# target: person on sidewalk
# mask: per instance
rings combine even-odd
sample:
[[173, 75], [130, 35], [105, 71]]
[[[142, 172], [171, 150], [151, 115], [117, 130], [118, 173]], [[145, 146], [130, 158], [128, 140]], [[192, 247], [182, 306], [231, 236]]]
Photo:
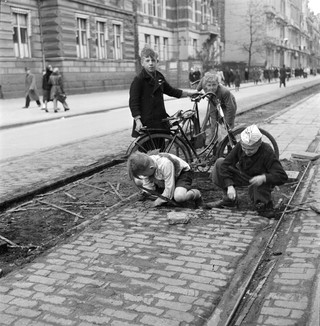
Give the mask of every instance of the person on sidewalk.
[[214, 183], [225, 191], [224, 199], [211, 203], [206, 204], [212, 208], [235, 207], [238, 203], [235, 187], [240, 186], [248, 186], [249, 197], [252, 201], [255, 208], [260, 215], [270, 218], [274, 216], [272, 197], [272, 191], [274, 186], [283, 184], [287, 181], [288, 177], [272, 148], [266, 143], [262, 142], [262, 134], [256, 125], [251, 125], [242, 132], [240, 141], [231, 151], [226, 158], [219, 158], [214, 165], [211, 176]]
[[280, 68], [280, 73], [279, 77], [280, 79], [280, 83], [279, 87], [281, 88], [282, 84], [285, 88], [286, 86], [286, 79], [287, 77], [285, 65], [284, 64], [282, 68]]
[[132, 137], [138, 138], [140, 130], [143, 126], [150, 128], [168, 129], [168, 124], [161, 120], [169, 117], [165, 109], [163, 94], [167, 94], [166, 95], [178, 98], [192, 96], [195, 92], [184, 91], [173, 87], [167, 82], [165, 78], [157, 69], [158, 55], [154, 50], [149, 47], [145, 47], [141, 53], [141, 61], [142, 69], [140, 73], [136, 76], [131, 84], [130, 89], [129, 105], [133, 119], [134, 119], [132, 133]]
[[150, 155], [139, 152], [134, 152], [128, 159], [127, 164], [129, 177], [133, 180], [135, 184], [147, 193], [148, 193], [148, 190], [154, 191], [158, 190], [162, 198], [157, 198], [153, 203], [154, 208], [167, 202], [163, 197], [167, 198], [170, 200], [174, 199], [178, 203], [193, 200], [197, 206], [200, 204], [202, 199], [200, 191], [192, 188], [193, 173], [188, 163], [173, 154], [165, 153], [160, 153], [156, 155]]
[[49, 79], [49, 84], [51, 85], [50, 98], [53, 102], [54, 106], [54, 112], [58, 112], [57, 106], [57, 102], [60, 101], [64, 107], [64, 111], [68, 111], [70, 109], [69, 108], [66, 101], [66, 96], [64, 90], [63, 84], [62, 77], [59, 71], [58, 67], [55, 67]]
[[31, 100], [35, 100], [39, 108], [41, 105], [39, 98], [36, 82], [36, 78], [35, 77], [31, 72], [30, 68], [26, 67], [25, 69], [26, 73], [25, 82], [25, 106], [22, 108], [25, 109], [29, 108], [30, 102]]
[[42, 83], [43, 95], [43, 105], [42, 109], [43, 109], [47, 112], [49, 112], [47, 106], [47, 104], [50, 100], [50, 94], [52, 85], [50, 83], [49, 85], [49, 80], [52, 73], [52, 66], [50, 65], [49, 64], [46, 68], [46, 70], [43, 75]]

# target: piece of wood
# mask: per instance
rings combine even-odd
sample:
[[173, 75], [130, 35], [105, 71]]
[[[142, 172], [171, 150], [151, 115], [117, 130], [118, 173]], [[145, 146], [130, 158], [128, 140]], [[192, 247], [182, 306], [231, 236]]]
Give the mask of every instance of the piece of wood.
[[119, 200], [123, 200], [123, 197], [122, 196], [113, 185], [109, 182], [107, 182], [112, 189], [115, 194], [121, 199]]
[[21, 247], [10, 240], [6, 238], [5, 237], [0, 235], [0, 239], [6, 242], [7, 244], [8, 242], [11, 246], [16, 247]]
[[88, 187], [94, 188], [95, 189], [100, 190], [104, 192], [108, 192], [110, 190], [108, 190], [95, 186], [82, 182], [79, 183]]
[[300, 173], [299, 171], [292, 171], [294, 170], [290, 171], [292, 170], [286, 171], [288, 170], [285, 171], [288, 177], [288, 181], [293, 181], [297, 180]]
[[312, 161], [318, 159], [320, 156], [320, 154], [319, 153], [307, 152], [295, 152], [297, 153], [292, 153], [291, 156], [293, 158], [306, 160], [310, 160]]
[[79, 218], [84, 219], [84, 217], [76, 213], [70, 211], [54, 204], [46, 202], [42, 200], [37, 200], [37, 202], [50, 206], [65, 212], [71, 215], [75, 216]]

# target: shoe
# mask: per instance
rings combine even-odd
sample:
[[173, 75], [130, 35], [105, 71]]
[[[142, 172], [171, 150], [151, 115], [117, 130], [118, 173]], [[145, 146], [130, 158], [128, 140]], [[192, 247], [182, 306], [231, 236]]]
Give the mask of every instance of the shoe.
[[44, 109], [46, 110], [44, 111], [48, 113], [50, 111], [48, 109]]
[[22, 108], [22, 109], [26, 109], [30, 108], [25, 106], [23, 107]]
[[227, 208], [238, 207], [238, 201], [237, 199], [233, 200], [228, 198], [229, 197], [224, 197], [223, 199], [216, 201], [207, 203], [206, 206], [210, 207], [211, 208]]
[[58, 110], [54, 110], [55, 113], [58, 113]]
[[260, 202], [255, 204], [255, 208], [259, 215], [268, 218], [274, 218], [276, 217], [276, 213], [273, 207], [273, 202], [271, 201], [267, 203], [262, 203]]
[[64, 109], [64, 111], [69, 111], [71, 109], [67, 108], [69, 109]]

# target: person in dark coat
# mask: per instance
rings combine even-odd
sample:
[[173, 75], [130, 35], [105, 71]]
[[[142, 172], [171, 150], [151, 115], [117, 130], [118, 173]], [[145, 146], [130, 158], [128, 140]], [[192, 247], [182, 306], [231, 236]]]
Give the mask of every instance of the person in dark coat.
[[173, 87], [167, 82], [165, 78], [157, 69], [158, 55], [153, 49], [145, 47], [141, 53], [141, 58], [142, 70], [134, 79], [131, 84], [130, 89], [129, 106], [133, 119], [134, 119], [132, 133], [132, 137], [138, 137], [140, 129], [144, 126], [150, 128], [168, 129], [168, 125], [161, 120], [169, 117], [165, 109], [163, 94], [178, 98], [190, 96], [194, 94], [194, 92], [188, 92]]
[[55, 67], [49, 79], [49, 83], [51, 86], [50, 95], [50, 99], [53, 100], [54, 108], [54, 112], [58, 112], [57, 106], [57, 102], [60, 101], [61, 102], [63, 106], [65, 111], [68, 111], [69, 109], [68, 105], [66, 101], [66, 97], [63, 84], [62, 77], [57, 67]]
[[49, 64], [46, 68], [46, 70], [43, 76], [42, 82], [43, 96], [43, 109], [48, 113], [47, 104], [50, 100], [51, 83], [50, 85], [49, 83], [49, 79], [52, 73], [52, 66], [50, 65]]
[[31, 100], [35, 100], [39, 108], [41, 105], [38, 93], [35, 76], [31, 73], [30, 68], [26, 67], [25, 69], [26, 73], [25, 82], [25, 106], [22, 108], [25, 109], [29, 108], [30, 102]]
[[287, 75], [286, 74], [286, 69], [284, 64], [282, 68], [280, 68], [280, 74], [279, 79], [280, 77], [280, 83], [279, 87], [281, 88], [282, 84], [285, 88], [286, 86], [286, 79]]
[[240, 71], [237, 69], [235, 73], [234, 83], [235, 87], [235, 91], [239, 91], [240, 87], [241, 81]]
[[251, 125], [244, 130], [240, 136], [240, 140], [227, 156], [226, 158], [219, 158], [214, 165], [212, 173], [212, 179], [214, 183], [225, 191], [225, 196], [221, 201], [206, 204], [211, 207], [232, 207], [237, 205], [237, 196], [235, 187], [248, 186], [249, 196], [259, 214], [270, 218], [274, 216], [272, 197], [272, 191], [274, 186], [283, 184], [287, 181], [288, 177], [281, 164], [270, 145], [266, 143], [262, 142], [262, 135], [259, 129], [256, 125]]

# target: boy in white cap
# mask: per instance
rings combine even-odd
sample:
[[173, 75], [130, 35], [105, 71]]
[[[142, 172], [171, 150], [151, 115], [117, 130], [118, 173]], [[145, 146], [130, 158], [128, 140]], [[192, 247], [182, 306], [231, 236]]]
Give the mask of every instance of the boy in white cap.
[[281, 164], [270, 145], [266, 143], [262, 142], [262, 134], [256, 125], [251, 125], [242, 132], [240, 141], [232, 150], [225, 159], [219, 158], [215, 164], [212, 173], [212, 179], [215, 184], [225, 190], [226, 195], [222, 200], [206, 205], [219, 208], [236, 206], [238, 204], [237, 199], [237, 195], [235, 187], [240, 186], [249, 186], [248, 190], [249, 196], [259, 214], [266, 217], [274, 217], [273, 204], [271, 194], [274, 186], [284, 184], [288, 177]]

